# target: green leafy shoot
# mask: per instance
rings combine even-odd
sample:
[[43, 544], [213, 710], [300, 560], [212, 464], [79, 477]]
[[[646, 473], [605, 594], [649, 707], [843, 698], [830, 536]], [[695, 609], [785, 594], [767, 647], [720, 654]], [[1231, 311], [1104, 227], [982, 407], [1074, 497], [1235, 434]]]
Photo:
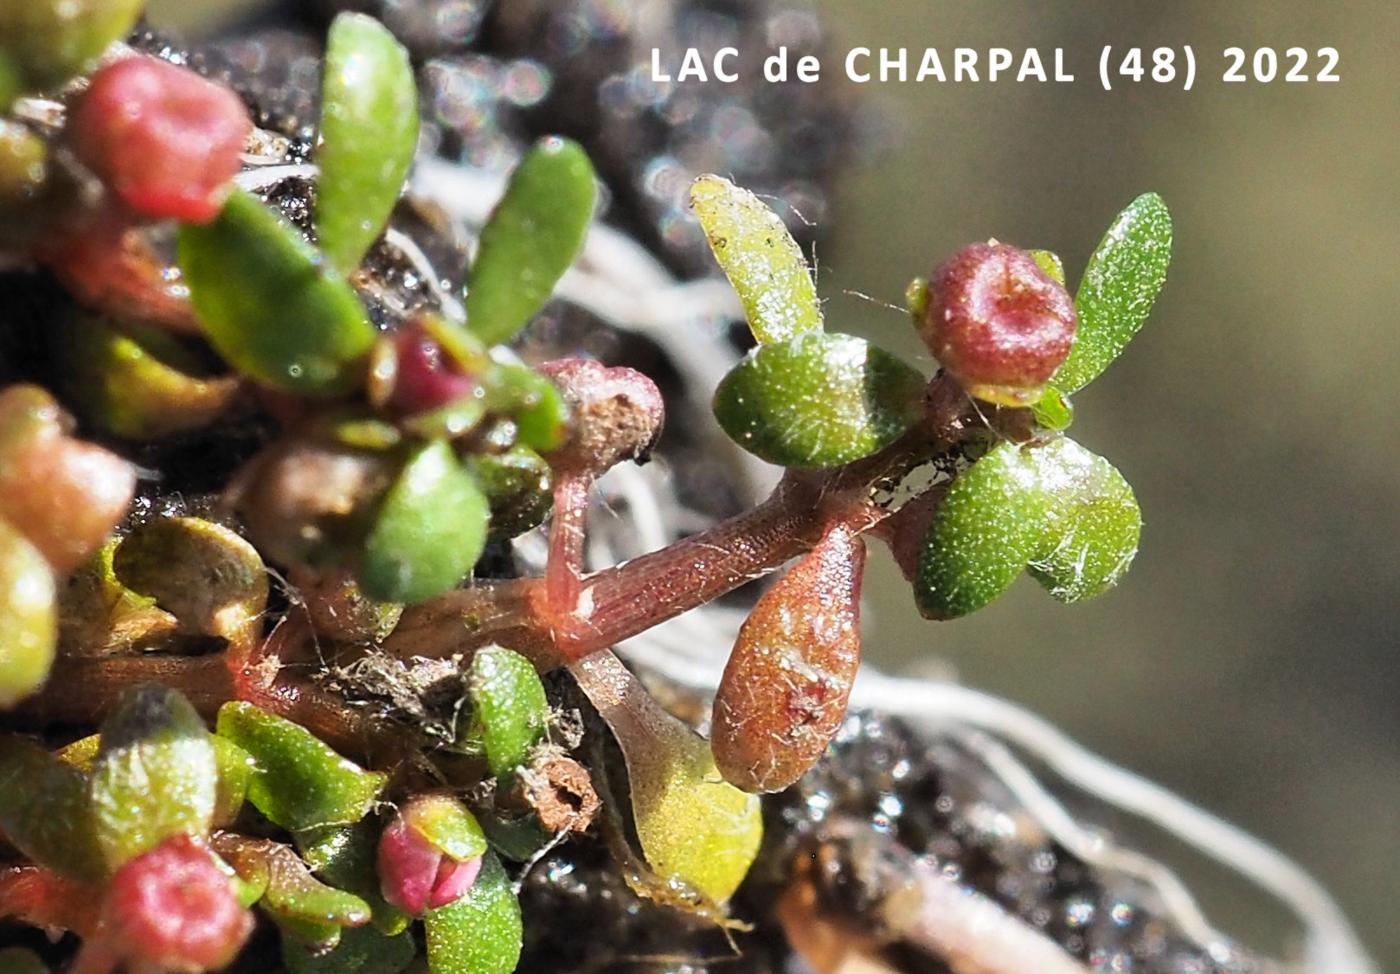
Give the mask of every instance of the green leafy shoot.
[[803, 468], [827, 467], [852, 462], [879, 451], [903, 435], [919, 417], [924, 377], [891, 354], [857, 337], [810, 331], [786, 341], [756, 346], [721, 382], [715, 394], [714, 412], [723, 430], [740, 446], [770, 463]]
[[782, 220], [771, 208], [752, 193], [717, 175], [702, 175], [691, 186], [690, 199], [711, 248], [743, 304], [751, 330], [759, 343], [782, 342], [823, 328], [823, 316], [808, 262]]
[[178, 258], [195, 311], [215, 349], [238, 370], [261, 382], [313, 398], [347, 393], [363, 379], [364, 363], [376, 336], [353, 289], [342, 278], [328, 273], [316, 251], [295, 230], [253, 196], [237, 190], [228, 199], [218, 217], [208, 225], [181, 225]]
[[1130, 486], [1110, 463], [1062, 436], [1047, 443], [1024, 445], [1001, 442], [954, 481], [938, 510], [921, 550], [915, 589], [920, 611], [929, 618], [948, 619], [967, 615], [999, 597], [1026, 568], [1059, 601], [1070, 603], [1094, 597], [1112, 587], [1127, 569], [1136, 552], [1141, 528], [1140, 512]]
[[422, 446], [410, 457], [395, 484], [390, 487], [365, 544], [359, 579], [364, 594], [373, 599], [388, 602], [416, 603], [453, 589], [471, 570], [484, 549], [490, 513], [486, 497], [447, 442], [439, 440]]
[[529, 752], [544, 734], [549, 708], [543, 685], [533, 664], [515, 651], [498, 647], [485, 647], [475, 654], [466, 678], [471, 708], [471, 721], [467, 742], [484, 753], [492, 774], [498, 778], [503, 778], [528, 761]]
[[218, 713], [217, 733], [249, 753], [257, 766], [247, 790], [248, 800], [271, 821], [293, 832], [332, 825], [354, 824], [370, 811], [385, 781], [385, 775], [364, 770], [338, 754], [304, 728], [243, 701], [226, 703]]
[[537, 143], [525, 156], [511, 178], [505, 194], [482, 231], [466, 299], [468, 326], [488, 346], [506, 342], [545, 305], [560, 278], [580, 253], [597, 199], [593, 166], [582, 148], [572, 141], [552, 136]]
[[1158, 194], [1150, 193], [1138, 197], [1117, 217], [1089, 261], [1076, 296], [1077, 330], [1072, 352], [1051, 380], [1053, 385], [1065, 394], [1072, 394], [1096, 378], [1119, 355], [1146, 320], [1166, 278], [1171, 255], [1172, 221], [1166, 205]]
[[419, 122], [416, 86], [408, 52], [379, 21], [359, 13], [342, 13], [334, 20], [329, 33], [322, 92], [321, 141], [314, 155], [320, 168], [315, 217], [319, 244], [333, 269], [345, 276], [353, 273], [386, 224], [400, 194], [417, 145]]

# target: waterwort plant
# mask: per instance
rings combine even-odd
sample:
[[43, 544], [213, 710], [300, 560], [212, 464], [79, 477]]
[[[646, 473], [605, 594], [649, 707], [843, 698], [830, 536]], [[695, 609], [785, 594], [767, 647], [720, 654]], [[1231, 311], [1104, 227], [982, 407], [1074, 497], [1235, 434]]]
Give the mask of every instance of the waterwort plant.
[[[994, 241], [969, 245], [909, 288], [912, 323], [942, 367], [933, 377], [865, 339], [828, 330], [809, 265], [777, 216], [758, 198], [714, 175], [693, 184], [693, 211], [742, 304], [756, 344], [714, 390], [714, 418], [738, 446], [785, 471], [768, 500], [708, 530], [621, 565], [588, 572], [584, 558], [591, 490], [608, 468], [646, 459], [664, 426], [664, 399], [648, 375], [577, 358], [525, 365], [506, 347], [540, 311], [581, 250], [596, 207], [595, 173], [582, 148], [549, 137], [526, 152], [481, 234], [465, 295], [387, 321], [364, 300], [368, 257], [383, 240], [417, 149], [416, 91], [407, 53], [376, 20], [348, 13], [330, 28], [311, 220], [299, 227], [233, 180], [253, 127], [239, 98], [186, 69], [142, 55], [115, 52], [66, 103], [66, 124], [45, 134], [12, 116], [0, 119], [0, 219], [19, 222], [46, 206], [52, 218], [0, 237], [4, 253], [47, 265], [87, 307], [55, 329], [65, 401], [108, 442], [137, 445], [211, 427], [252, 401], [279, 429], [225, 488], [225, 518], [159, 512], [128, 519], [139, 468], [116, 451], [74, 437], [75, 421], [45, 388], [18, 384], [0, 391], [0, 697], [19, 726], [90, 725], [99, 731], [57, 751], [22, 735], [0, 738], [0, 830], [25, 862], [0, 869], [0, 914], [81, 937], [75, 971], [218, 969], [238, 953], [260, 915], [280, 930], [283, 961], [292, 972], [404, 971], [423, 947], [431, 973], [507, 974], [519, 958], [524, 920], [505, 862], [524, 860], [598, 815], [638, 893], [721, 922], [762, 841], [760, 794], [787, 788], [821, 758], [842, 720], [860, 659], [859, 602], [869, 538], [891, 545], [925, 617], [950, 620], [989, 605], [1025, 571], [1064, 603], [1092, 597], [1115, 585], [1136, 554], [1142, 521], [1131, 487], [1110, 463], [1069, 438], [1071, 398], [1114, 360], [1143, 323], [1167, 274], [1172, 228], [1164, 203], [1148, 193], [1117, 217], [1070, 296], [1058, 257]], [[708, 742], [651, 698], [610, 647], [796, 560], [761, 596], [740, 630], [715, 698]], [[0, 109], [84, 71], [131, 25], [140, 5], [29, 4], [0, 0]], [[457, 690], [452, 721], [406, 733], [310, 675], [328, 646], [365, 660], [450, 659]], [[467, 582], [488, 546], [535, 530], [553, 511], [542, 576]], [[565, 669], [611, 735], [579, 759], [540, 677]], [[289, 608], [271, 597], [274, 572], [301, 600]], [[174, 237], [174, 265], [157, 243]]]

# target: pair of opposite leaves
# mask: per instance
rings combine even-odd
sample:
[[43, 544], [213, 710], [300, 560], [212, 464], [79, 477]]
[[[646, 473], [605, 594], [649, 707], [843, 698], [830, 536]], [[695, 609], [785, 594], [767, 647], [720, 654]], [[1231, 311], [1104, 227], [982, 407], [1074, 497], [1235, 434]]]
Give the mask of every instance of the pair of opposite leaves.
[[[759, 345], [725, 377], [715, 396], [715, 414], [732, 439], [761, 458], [790, 467], [826, 467], [852, 462], [889, 446], [918, 420], [925, 378], [898, 358], [857, 337], [826, 333], [814, 283], [800, 250], [778, 216], [757, 198], [716, 176], [700, 178], [692, 190], [693, 204], [720, 263], [741, 298]], [[1140, 531], [1140, 515], [1130, 487], [1111, 464], [1060, 435], [1026, 445], [998, 444], [953, 483], [928, 532], [915, 581], [919, 608], [931, 618], [952, 618], [979, 609], [1000, 594], [1028, 566], [1056, 598], [1072, 603], [1111, 588], [1134, 556]], [[1171, 221], [1161, 197], [1148, 193], [1133, 201], [1114, 221], [1089, 262], [1075, 298], [1078, 326], [1073, 350], [1052, 379], [1044, 400], [1066, 414], [1068, 397], [1097, 377], [1121, 352], [1143, 324], [1164, 281], [1170, 257]], [[1060, 276], [1057, 259], [1050, 260], [1051, 273]]]

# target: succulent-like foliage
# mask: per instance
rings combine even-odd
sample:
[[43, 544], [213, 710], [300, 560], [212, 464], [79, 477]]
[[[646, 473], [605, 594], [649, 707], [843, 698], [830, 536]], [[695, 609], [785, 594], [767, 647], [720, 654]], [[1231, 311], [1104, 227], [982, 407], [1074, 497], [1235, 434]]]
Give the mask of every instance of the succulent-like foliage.
[[596, 193], [593, 168], [584, 151], [574, 142], [551, 137], [538, 143], [523, 159], [483, 232], [466, 302], [469, 327], [484, 341], [492, 345], [508, 340], [544, 305], [561, 275], [577, 257], [593, 214]]
[[1065, 394], [1073, 394], [1097, 377], [1121, 352], [1145, 322], [1164, 283], [1171, 257], [1172, 223], [1168, 209], [1159, 194], [1147, 193], [1134, 200], [1120, 213], [1089, 260], [1074, 301], [1080, 324], [1076, 344], [1052, 381]]
[[[869, 535], [919, 553], [912, 580], [924, 614], [949, 619], [987, 605], [1026, 570], [1063, 602], [1081, 601], [1112, 587], [1136, 553], [1142, 521], [1130, 486], [1108, 462], [1066, 438], [1076, 393], [1122, 351], [1155, 300], [1169, 261], [1170, 219], [1156, 195], [1138, 198], [1109, 229], [1071, 304], [1057, 256], [995, 243], [970, 245], [909, 291], [910, 309], [943, 368], [933, 377], [865, 339], [827, 330], [811, 267], [776, 213], [756, 196], [715, 175], [693, 184], [691, 206], [758, 343], [717, 386], [712, 405], [721, 428], [744, 449], [787, 470], [770, 498], [753, 510], [619, 566], [588, 564], [590, 496], [599, 477], [620, 463], [645, 462], [662, 437], [666, 383], [631, 368], [573, 357], [539, 363], [538, 335], [504, 349], [544, 309], [587, 241], [598, 179], [582, 146], [553, 136], [527, 149], [481, 231], [460, 304], [416, 233], [430, 218], [400, 201], [419, 142], [414, 62], [390, 31], [362, 13], [341, 14], [330, 27], [315, 145], [237, 178], [240, 167], [280, 139], [252, 130], [241, 98], [180, 66], [120, 48], [93, 64], [136, 18], [140, 3], [0, 2], [0, 111], [40, 90], [67, 103], [51, 122], [34, 122], [35, 102], [0, 120], [0, 261], [48, 268], [67, 291], [43, 344], [46, 376], [105, 448], [83, 440], [53, 394], [33, 384], [0, 389], [0, 702], [8, 727], [87, 734], [58, 749], [21, 736], [0, 737], [0, 831], [25, 863], [0, 871], [0, 905], [9, 916], [78, 935], [77, 971], [213, 970], [232, 961], [256, 921], [276, 926], [291, 974], [399, 974], [426, 959], [429, 974], [509, 974], [527, 939], [512, 866], [591, 827], [603, 833], [635, 893], [722, 924], [763, 843], [763, 800], [818, 763], [841, 723], [860, 659], [859, 599]], [[794, 560], [743, 624], [717, 694], [709, 742], [661, 706], [608, 648]], [[543, 574], [511, 579], [509, 544], [553, 510]], [[9, 951], [0, 969], [24, 971], [38, 961]], [[917, 475], [933, 467], [956, 475], [930, 487]], [[554, 675], [567, 667], [587, 704]], [[91, 68], [84, 84], [53, 88]]]
[[212, 344], [227, 360], [253, 379], [309, 396], [332, 396], [348, 392], [360, 378], [358, 372], [373, 343], [374, 333], [352, 288], [323, 267], [318, 255], [297, 232], [255, 198], [243, 192], [232, 193], [216, 220], [206, 226], [184, 225], [180, 241], [180, 261], [195, 310]]
[[315, 158], [321, 169], [315, 219], [319, 244], [332, 266], [344, 276], [353, 272], [374, 240], [378, 237], [396, 204], [415, 151], [418, 135], [417, 91], [407, 51], [377, 20], [361, 14], [347, 13], [336, 18], [329, 31], [322, 96], [321, 139]]

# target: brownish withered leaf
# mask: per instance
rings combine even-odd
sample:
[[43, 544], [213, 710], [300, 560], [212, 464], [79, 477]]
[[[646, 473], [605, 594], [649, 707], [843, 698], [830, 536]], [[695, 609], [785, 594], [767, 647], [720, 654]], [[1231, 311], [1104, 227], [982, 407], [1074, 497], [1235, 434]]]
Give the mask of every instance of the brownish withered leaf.
[[860, 656], [859, 599], [865, 556], [865, 542], [849, 528], [841, 525], [831, 528], [819, 544], [761, 598], [741, 629], [715, 699], [711, 742], [717, 766], [728, 781], [750, 792], [777, 792], [793, 783], [818, 760], [843, 719]]

